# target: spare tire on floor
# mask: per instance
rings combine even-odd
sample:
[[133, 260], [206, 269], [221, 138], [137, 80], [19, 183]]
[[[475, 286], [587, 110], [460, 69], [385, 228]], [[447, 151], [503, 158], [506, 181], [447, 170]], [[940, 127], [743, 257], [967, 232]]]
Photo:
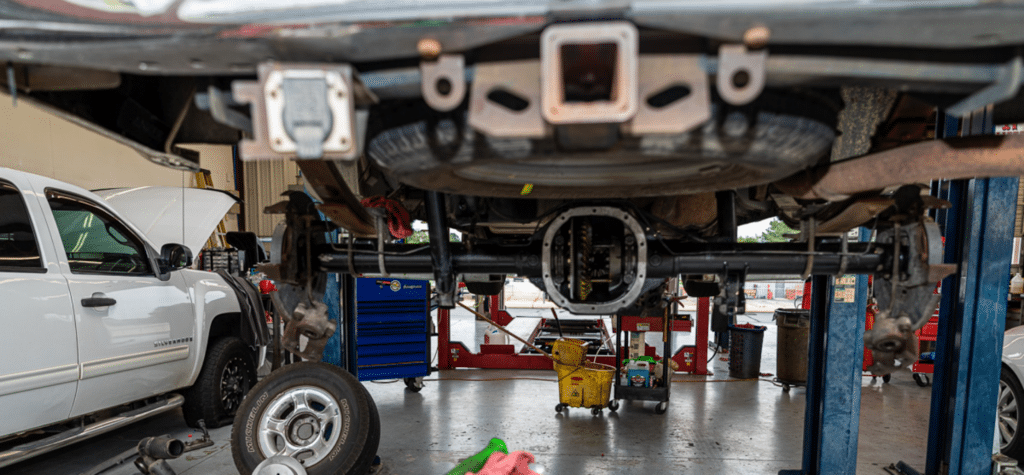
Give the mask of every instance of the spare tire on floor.
[[272, 373], [251, 390], [236, 414], [231, 436], [233, 458], [237, 469], [243, 474], [250, 474], [265, 459], [275, 455], [287, 455], [299, 460], [309, 475], [325, 475], [329, 474], [362, 475], [367, 473], [376, 453], [380, 438], [380, 422], [376, 407], [367, 391], [355, 377], [340, 368], [324, 363], [301, 362], [286, 366]]

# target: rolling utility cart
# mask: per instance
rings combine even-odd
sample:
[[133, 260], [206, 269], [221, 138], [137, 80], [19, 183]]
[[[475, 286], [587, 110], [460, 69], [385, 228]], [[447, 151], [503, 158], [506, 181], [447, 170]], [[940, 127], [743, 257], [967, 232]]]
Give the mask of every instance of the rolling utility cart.
[[[685, 320], [677, 320], [668, 314], [668, 309], [663, 317], [641, 317], [616, 315], [616, 346], [620, 353], [616, 359], [614, 387], [614, 398], [609, 407], [614, 411], [619, 407], [618, 400], [658, 401], [655, 411], [658, 415], [667, 411], [671, 384], [669, 367], [672, 354], [670, 331], [690, 331], [690, 322]], [[631, 385], [631, 381], [627, 379], [623, 385], [622, 371], [622, 337], [624, 332], [647, 332], [649, 331], [662, 331], [664, 345], [662, 361], [661, 387], [639, 387]]]
[[408, 389], [418, 392], [423, 388], [422, 378], [430, 373], [430, 339], [429, 281], [386, 278], [356, 278], [342, 275], [342, 294], [345, 327], [341, 338], [343, 366], [361, 381], [388, 379], [403, 379]]
[[[931, 384], [930, 375], [934, 373], [934, 351], [926, 352], [919, 352], [920, 355], [918, 360], [914, 362], [911, 368], [913, 380], [921, 387], [925, 387]], [[936, 342], [938, 333], [938, 308], [935, 313], [923, 327], [915, 332], [918, 337], [919, 350], [922, 342]]]

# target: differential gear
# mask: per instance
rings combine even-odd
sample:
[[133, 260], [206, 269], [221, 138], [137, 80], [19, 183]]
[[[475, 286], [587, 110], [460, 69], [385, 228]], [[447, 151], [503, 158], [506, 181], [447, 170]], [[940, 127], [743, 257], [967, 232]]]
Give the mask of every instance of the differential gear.
[[593, 229], [589, 219], [582, 219], [578, 227], [579, 233], [578, 244], [579, 242], [578, 263], [578, 290], [581, 301], [585, 301], [592, 291], [592, 274], [591, 263], [593, 251], [592, 240]]

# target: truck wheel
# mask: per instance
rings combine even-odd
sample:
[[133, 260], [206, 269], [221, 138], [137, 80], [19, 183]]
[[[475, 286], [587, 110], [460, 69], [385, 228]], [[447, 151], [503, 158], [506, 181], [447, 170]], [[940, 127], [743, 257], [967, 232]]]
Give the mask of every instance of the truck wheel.
[[[370, 410], [370, 424], [371, 422], [370, 433], [366, 445], [359, 459], [354, 466], [359, 467], [367, 466], [367, 471], [372, 467], [377, 455], [380, 439], [380, 422], [378, 409], [374, 401], [365, 386], [361, 383], [357, 386], [361, 388], [368, 402]], [[354, 472], [361, 474], [362, 472]]]
[[249, 474], [265, 459], [274, 455], [287, 455], [299, 461], [310, 475], [362, 475], [367, 473], [374, 459], [380, 438], [379, 416], [375, 405], [365, 388], [349, 373], [337, 367], [323, 363], [302, 362], [286, 366], [272, 373], [253, 388], [235, 417], [231, 437], [234, 462], [240, 473]]
[[198, 427], [198, 420], [203, 419], [208, 428], [220, 427], [231, 423], [234, 416], [246, 394], [256, 381], [256, 371], [251, 352], [248, 346], [236, 337], [226, 337], [214, 341], [209, 347], [200, 373], [194, 385], [184, 392], [185, 402], [182, 407], [185, 423], [191, 427]]

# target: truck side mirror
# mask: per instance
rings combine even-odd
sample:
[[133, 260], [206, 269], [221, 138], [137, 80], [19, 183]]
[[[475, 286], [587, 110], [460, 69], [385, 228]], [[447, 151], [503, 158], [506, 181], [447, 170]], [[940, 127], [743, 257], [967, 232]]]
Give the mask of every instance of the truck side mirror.
[[162, 268], [166, 268], [169, 271], [188, 267], [192, 265], [193, 259], [193, 255], [189, 248], [180, 244], [169, 243], [162, 246], [160, 254], [160, 264]]

